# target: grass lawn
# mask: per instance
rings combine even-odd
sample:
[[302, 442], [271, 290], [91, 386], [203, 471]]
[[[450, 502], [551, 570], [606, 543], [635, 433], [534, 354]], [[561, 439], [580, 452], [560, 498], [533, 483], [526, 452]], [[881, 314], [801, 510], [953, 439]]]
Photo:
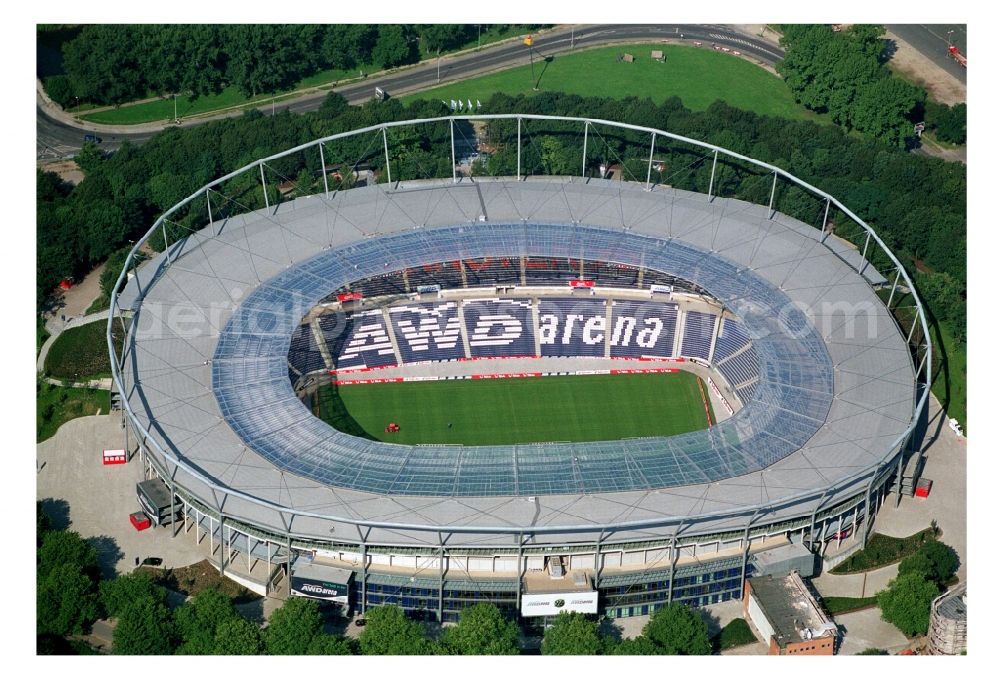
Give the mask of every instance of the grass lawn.
[[[559, 91], [588, 96], [619, 97], [632, 96], [649, 97], [658, 103], [673, 95], [679, 96], [687, 107], [697, 111], [705, 109], [716, 100], [721, 99], [734, 106], [763, 114], [795, 119], [822, 119], [796, 102], [783, 81], [760, 67], [740, 58], [710, 49], [671, 45], [647, 45], [605, 47], [556, 55], [548, 65], [536, 57], [534, 67], [535, 76], [539, 81], [539, 91]], [[494, 92], [533, 94], [530, 64], [401, 97], [404, 102], [418, 98], [447, 100], [459, 98], [484, 101]], [[664, 51], [665, 62], [654, 61], [648, 56], [653, 48]], [[625, 51], [636, 56], [633, 63], [618, 62], [616, 57]]]
[[[607, 375], [418, 382], [326, 387], [317, 392], [318, 415], [338, 429], [355, 435], [401, 444], [455, 444], [470, 445], [515, 444], [554, 441], [589, 441], [651, 436], [667, 436], [707, 428], [707, 419], [695, 375], [685, 372], [666, 374]], [[384, 433], [388, 422], [399, 423], [401, 432]]]
[[933, 373], [932, 392], [945, 409], [948, 415], [957, 419], [961, 426], [964, 434], [968, 435], [967, 422], [967, 357], [965, 347], [956, 345], [948, 326], [939, 321], [930, 327], [936, 355], [933, 359]]
[[[138, 124], [152, 122], [160, 122], [174, 119], [174, 101], [172, 97], [109, 109], [98, 112], [82, 115], [80, 119], [105, 124]], [[177, 116], [183, 117], [217, 110], [251, 102], [269, 102], [273, 95], [259, 95], [253, 98], [245, 97], [235, 85], [223, 89], [220, 93], [191, 99], [185, 96], [177, 96]]]
[[[111, 367], [105, 335], [107, 325], [105, 321], [97, 321], [79, 327], [68, 329], [60, 334], [50, 348], [45, 360], [44, 370], [47, 375], [64, 380], [83, 381], [91, 379], [110, 377]], [[123, 337], [120, 324], [116, 323], [114, 336], [119, 346]]]
[[915, 553], [925, 541], [935, 539], [935, 535], [929, 527], [905, 538], [896, 538], [879, 533], [875, 533], [869, 538], [867, 547], [860, 551], [856, 552], [828, 572], [834, 574], [850, 574], [863, 572], [881, 568], [899, 561]]
[[36, 322], [36, 357], [40, 352], [41, 348], [50, 335], [45, 326], [45, 322], [42, 316], [38, 316]]
[[85, 310], [84, 315], [88, 315], [110, 309], [110, 296], [103, 294], [96, 299], [95, 299], [91, 305]]
[[36, 441], [40, 442], [53, 436], [61, 425], [70, 420], [83, 416], [94, 415], [100, 412], [107, 413], [110, 409], [110, 392], [101, 390], [61, 387], [40, 382], [37, 387], [36, 416], [37, 420], [36, 433]]
[[822, 597], [822, 604], [830, 615], [838, 615], [877, 606], [877, 600], [875, 596], [869, 597]]
[[758, 640], [744, 618], [736, 618], [729, 622], [714, 639], [716, 652], [756, 642]]

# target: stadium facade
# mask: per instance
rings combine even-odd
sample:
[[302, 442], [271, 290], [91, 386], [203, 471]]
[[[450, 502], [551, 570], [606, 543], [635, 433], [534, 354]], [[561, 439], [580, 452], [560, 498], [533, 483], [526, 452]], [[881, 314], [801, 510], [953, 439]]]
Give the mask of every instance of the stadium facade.
[[[906, 272], [873, 231], [834, 198], [776, 167], [669, 132], [600, 120], [524, 115], [484, 115], [395, 122], [327, 137], [253, 163], [205, 186], [164, 214], [136, 245], [112, 293], [108, 344], [124, 411], [126, 446], [138, 448], [145, 476], [161, 478], [179, 506], [173, 534], [207, 541], [221, 571], [263, 592], [291, 568], [290, 591], [346, 603], [356, 611], [389, 602], [448, 622], [471, 603], [489, 601], [529, 619], [572, 608], [614, 616], [645, 614], [672, 600], [698, 606], [740, 597], [747, 577], [767, 571], [767, 554], [789, 546], [817, 551], [831, 536], [863, 547], [878, 507], [900, 485], [912, 434], [928, 395], [931, 356], [926, 321]], [[709, 429], [671, 437], [502, 446], [403, 446], [337, 432], [302, 404], [319, 384], [346, 377], [371, 378], [390, 373], [472, 373], [482, 358], [604, 369], [673, 360], [701, 373], [731, 413]], [[516, 123], [517, 175], [469, 178], [455, 140], [457, 125]], [[521, 137], [548, 124], [579, 126], [583, 159], [580, 176], [524, 175]], [[444, 125], [450, 132], [451, 178], [392, 176], [395, 131]], [[358, 138], [376, 138], [385, 158], [384, 181], [332, 192], [324, 150]], [[594, 161], [596, 138], [625, 133], [651, 144], [646, 181], [606, 178], [608, 162]], [[767, 187], [762, 205], [712, 193], [724, 164], [759, 173]], [[706, 193], [652, 182], [653, 171], [695, 161], [711, 167]], [[275, 168], [288, 158], [309, 155], [323, 179], [320, 191], [295, 197], [295, 184]], [[819, 223], [807, 224], [773, 208], [785, 189], [813, 199]], [[238, 194], [253, 178], [263, 192], [264, 209], [241, 208]], [[167, 251], [137, 268], [135, 253], [151, 238], [164, 238]]]

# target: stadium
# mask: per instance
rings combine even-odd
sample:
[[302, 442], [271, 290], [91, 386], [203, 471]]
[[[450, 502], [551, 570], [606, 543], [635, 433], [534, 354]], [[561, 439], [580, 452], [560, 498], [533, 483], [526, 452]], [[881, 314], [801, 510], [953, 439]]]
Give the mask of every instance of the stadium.
[[[655, 129], [603, 120], [523, 114], [463, 116], [389, 122], [322, 138], [250, 164], [199, 189], [161, 216], [133, 250], [113, 292], [107, 338], [125, 419], [126, 448], [138, 447], [145, 477], [136, 495], [153, 520], [208, 546], [220, 572], [263, 594], [282, 584], [289, 593], [328, 599], [358, 613], [378, 604], [396, 604], [414, 614], [449, 622], [472, 603], [491, 602], [531, 623], [566, 609], [615, 617], [644, 615], [671, 601], [699, 606], [741, 597], [744, 580], [805, 551], [812, 557], [830, 538], [863, 548], [878, 507], [903, 484], [903, 463], [929, 390], [931, 358], [926, 320], [907, 273], [874, 232], [835, 198], [778, 168], [716, 146]], [[574, 177], [525, 168], [546, 130], [580, 140], [580, 170]], [[513, 175], [484, 176], [472, 169], [475, 148], [517, 155]], [[754, 173], [760, 201], [724, 196], [723, 170]], [[430, 170], [406, 172], [416, 136], [443, 160]], [[707, 191], [670, 186], [671, 168], [698, 166]], [[641, 168], [618, 157], [615, 148], [642, 143], [650, 150]], [[164, 242], [164, 252], [139, 267], [137, 252], [152, 239]], [[813, 215], [810, 223], [777, 210], [783, 201]]]

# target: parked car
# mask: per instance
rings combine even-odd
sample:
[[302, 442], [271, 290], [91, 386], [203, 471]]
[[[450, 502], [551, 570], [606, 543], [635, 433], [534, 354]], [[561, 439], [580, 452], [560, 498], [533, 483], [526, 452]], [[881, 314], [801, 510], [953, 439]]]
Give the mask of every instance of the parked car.
[[84, 143], [92, 143], [99, 144], [103, 142], [103, 139], [93, 134], [86, 134], [84, 137]]

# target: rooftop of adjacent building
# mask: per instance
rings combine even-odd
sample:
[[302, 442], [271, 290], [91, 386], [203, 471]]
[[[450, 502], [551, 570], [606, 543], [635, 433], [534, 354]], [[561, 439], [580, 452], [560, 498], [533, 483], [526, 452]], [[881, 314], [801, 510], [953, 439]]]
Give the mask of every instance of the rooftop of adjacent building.
[[786, 576], [777, 578], [769, 576], [750, 578], [748, 582], [752, 594], [769, 621], [775, 633], [774, 637], [780, 647], [784, 648], [790, 643], [836, 635], [837, 629], [831, 618], [824, 612], [797, 573], [793, 572]]

